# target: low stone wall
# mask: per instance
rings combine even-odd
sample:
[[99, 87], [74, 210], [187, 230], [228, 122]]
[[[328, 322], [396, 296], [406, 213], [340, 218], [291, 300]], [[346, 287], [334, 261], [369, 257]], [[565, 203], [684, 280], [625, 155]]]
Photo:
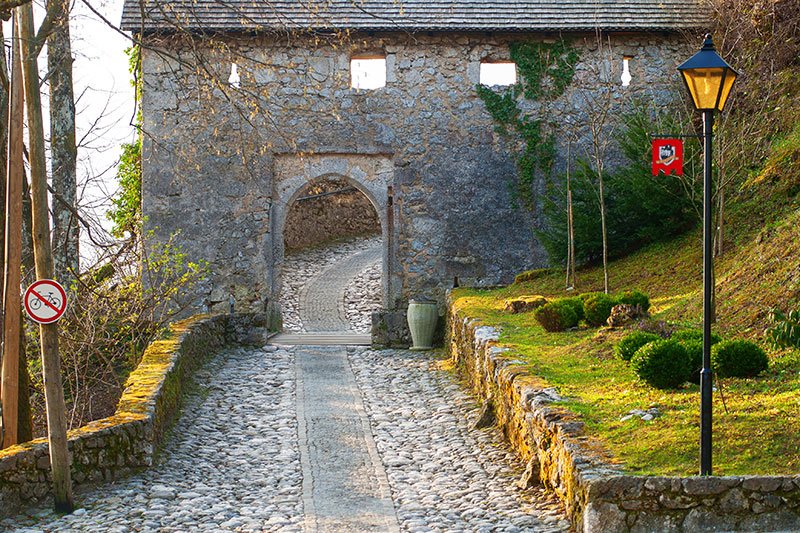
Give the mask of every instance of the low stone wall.
[[448, 304], [447, 344], [454, 363], [477, 395], [493, 409], [496, 422], [517, 452], [528, 462], [527, 476], [541, 482], [560, 496], [576, 529], [587, 533], [674, 531], [800, 531], [800, 476], [662, 477], [625, 475], [619, 465], [602, 446], [584, 433], [584, 424], [566, 409], [551, 404], [558, 397], [557, 392], [529, 374], [512, 350], [498, 345], [499, 332], [467, 316], [450, 300]]
[[[92, 422], [68, 433], [68, 444], [72, 462], [72, 478], [74, 486], [117, 479], [144, 467], [150, 466], [165, 433], [179, 411], [182, 390], [194, 370], [225, 345], [229, 343], [256, 341], [252, 333], [262, 331], [263, 317], [252, 315], [194, 317], [172, 325], [168, 338], [153, 342], [147, 349], [139, 365], [129, 377], [115, 414], [110, 417]], [[30, 442], [0, 450], [0, 517], [11, 515], [23, 505], [37, 503], [51, 494], [51, 477], [47, 439], [37, 439]]]

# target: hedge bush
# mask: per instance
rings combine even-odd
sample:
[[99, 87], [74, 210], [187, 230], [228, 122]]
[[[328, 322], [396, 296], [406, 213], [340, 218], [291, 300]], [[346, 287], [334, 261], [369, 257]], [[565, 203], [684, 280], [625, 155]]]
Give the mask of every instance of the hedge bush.
[[645, 294], [637, 290], [623, 291], [615, 296], [618, 304], [625, 304], [633, 306], [639, 306], [644, 313], [647, 313], [650, 307], [649, 297]]
[[689, 357], [690, 363], [691, 373], [689, 381], [693, 383], [700, 383], [700, 374], [703, 364], [703, 343], [702, 338], [698, 339], [692, 339], [681, 341], [680, 342], [686, 350]]
[[657, 340], [661, 340], [660, 336], [656, 334], [640, 331], [634, 331], [622, 339], [614, 348], [614, 352], [617, 357], [629, 362], [637, 350], [646, 344]]
[[576, 296], [577, 297], [569, 297], [560, 299], [560, 301], [571, 307], [577, 316], [579, 321], [585, 319], [584, 312], [584, 303], [581, 298]]
[[691, 371], [689, 356], [683, 345], [676, 341], [663, 339], [654, 341], [643, 346], [635, 353], [631, 360], [631, 367], [639, 378], [654, 387], [661, 389], [677, 388], [689, 379]]
[[579, 319], [572, 306], [562, 300], [556, 300], [546, 304], [535, 311], [535, 318], [544, 329], [549, 332], [555, 332], [564, 331], [572, 327], [577, 326]]
[[584, 316], [587, 323], [593, 326], [598, 327], [606, 324], [612, 309], [617, 303], [613, 297], [603, 293], [599, 293], [587, 297], [584, 301]]
[[729, 340], [720, 342], [712, 347], [711, 359], [712, 367], [719, 377], [754, 377], [768, 368], [769, 360], [764, 350], [754, 343], [746, 340]]

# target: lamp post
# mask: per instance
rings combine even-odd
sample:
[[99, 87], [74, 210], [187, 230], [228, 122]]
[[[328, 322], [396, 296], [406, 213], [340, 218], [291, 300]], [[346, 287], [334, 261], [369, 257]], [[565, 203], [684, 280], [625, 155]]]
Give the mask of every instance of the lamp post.
[[703, 256], [704, 260], [703, 341], [703, 367], [701, 373], [701, 408], [700, 475], [712, 475], [712, 379], [710, 358], [711, 334], [713, 246], [712, 217], [712, 143], [714, 112], [723, 110], [729, 96], [737, 74], [716, 52], [711, 36], [707, 34], [701, 50], [689, 59], [678, 68], [691, 95], [695, 108], [703, 114], [704, 171], [704, 233]]

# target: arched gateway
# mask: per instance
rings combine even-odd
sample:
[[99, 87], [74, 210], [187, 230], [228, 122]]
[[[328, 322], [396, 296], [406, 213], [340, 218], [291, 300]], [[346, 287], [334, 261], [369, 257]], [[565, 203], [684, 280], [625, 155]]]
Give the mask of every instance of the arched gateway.
[[285, 242], [283, 237], [289, 211], [296, 200], [310, 183], [331, 178], [344, 181], [360, 191], [374, 207], [380, 222], [382, 238], [382, 278], [381, 304], [384, 309], [391, 307], [391, 302], [400, 294], [395, 283], [396, 272], [392, 258], [392, 242], [396, 241], [393, 230], [392, 195], [393, 164], [387, 155], [328, 154], [297, 155], [291, 154], [280, 156], [276, 159], [274, 176], [273, 211], [271, 219], [273, 223], [272, 234], [276, 236], [273, 240], [272, 294], [274, 302], [281, 293], [285, 252]]

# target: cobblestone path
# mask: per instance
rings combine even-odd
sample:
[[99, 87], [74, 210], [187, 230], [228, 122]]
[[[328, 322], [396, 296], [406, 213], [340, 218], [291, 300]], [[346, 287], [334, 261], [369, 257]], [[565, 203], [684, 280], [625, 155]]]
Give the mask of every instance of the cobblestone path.
[[[521, 474], [521, 466], [505, 445], [498, 430], [471, 430], [478, 410], [450, 373], [440, 369], [441, 362], [434, 353], [335, 346], [266, 346], [262, 348], [232, 348], [218, 356], [200, 373], [165, 450], [154, 467], [127, 479], [76, 494], [80, 510], [61, 518], [48, 509], [0, 521], [0, 531], [313, 531], [329, 532], [404, 531], [552, 532], [569, 530], [560, 502], [538, 489], [519, 490], [514, 483]], [[345, 257], [361, 257], [338, 267], [343, 271], [373, 283], [364, 273], [375, 269], [370, 247], [362, 244], [350, 247]], [[345, 274], [337, 274], [320, 290], [341, 300], [353, 286]], [[297, 321], [307, 320], [303, 306], [295, 306]]]
[[377, 263], [381, 258], [381, 248], [379, 242], [363, 250], [340, 259], [308, 281], [306, 285], [300, 290], [298, 308], [304, 330], [308, 332], [342, 332], [355, 330], [348, 319], [347, 302], [345, 302], [346, 290], [352, 280], [357, 278], [363, 272]]
[[[284, 331], [296, 333], [315, 331], [352, 331], [358, 333], [369, 333], [371, 328], [371, 312], [381, 307], [381, 237], [372, 237], [303, 250], [286, 256], [283, 275], [283, 287], [280, 300]], [[332, 285], [331, 275], [337, 276], [336, 286]], [[319, 290], [311, 290], [310, 285], [315, 285]], [[346, 284], [343, 292], [340, 283]]]
[[568, 527], [559, 504], [539, 490], [520, 491], [514, 484], [522, 469], [502, 442], [498, 431], [470, 430], [477, 410], [450, 374], [437, 368], [438, 360], [429, 354], [397, 350], [374, 351], [366, 348], [312, 347], [278, 348], [271, 346], [260, 349], [232, 349], [221, 355], [197, 378], [199, 382], [170, 438], [169, 445], [156, 466], [140, 474], [77, 496], [81, 509], [72, 515], [58, 518], [49, 510], [0, 522], [0, 530], [23, 531], [396, 531], [566, 531]]

